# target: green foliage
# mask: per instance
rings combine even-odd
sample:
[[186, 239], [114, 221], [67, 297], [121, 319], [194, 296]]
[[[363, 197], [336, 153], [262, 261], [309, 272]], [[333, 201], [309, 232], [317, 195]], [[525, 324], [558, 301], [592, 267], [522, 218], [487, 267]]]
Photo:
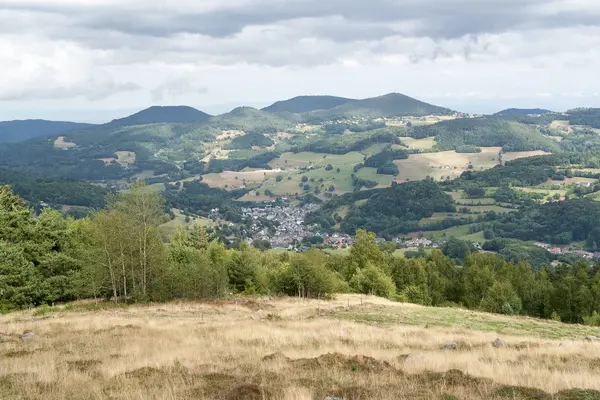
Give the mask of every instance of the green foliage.
[[114, 120], [107, 124], [112, 127], [143, 125], [162, 123], [197, 123], [206, 121], [211, 117], [208, 114], [188, 106], [153, 106], [124, 118]]
[[265, 111], [276, 113], [306, 113], [318, 110], [327, 110], [353, 100], [350, 99], [332, 96], [299, 96], [291, 99], [277, 102], [263, 109]]
[[380, 269], [371, 263], [368, 263], [366, 267], [362, 269], [358, 268], [356, 270], [350, 281], [350, 285], [352, 288], [360, 293], [374, 295], [382, 297], [391, 298], [395, 295], [395, 287], [391, 277], [387, 275]]
[[366, 159], [363, 166], [377, 168], [377, 174], [398, 175], [398, 168], [393, 162], [394, 160], [407, 159], [408, 157], [408, 152], [405, 150], [392, 150], [388, 148]]
[[44, 137], [51, 136], [77, 129], [82, 129], [94, 126], [93, 125], [80, 123], [37, 120], [23, 120], [21, 121], [8, 121], [0, 122], [0, 143], [11, 143], [22, 142], [37, 137]]
[[600, 327], [600, 314], [596, 311], [594, 311], [591, 316], [585, 317], [585, 316], [582, 318], [585, 325], [593, 326], [597, 326]]
[[466, 171], [461, 174], [460, 178], [449, 184], [455, 187], [465, 187], [475, 185], [479, 187], [494, 187], [510, 185], [519, 186], [533, 186], [541, 184], [545, 182], [554, 175], [554, 168], [547, 166], [532, 166], [528, 168], [523, 168], [519, 166], [508, 165], [503, 167], [499, 166], [488, 170], [480, 171]]
[[519, 314], [522, 308], [522, 303], [516, 292], [510, 282], [495, 281], [486, 293], [481, 303], [480, 308], [485, 311], [490, 312], [510, 315]]
[[316, 139], [305, 139], [291, 147], [290, 151], [297, 153], [306, 151], [310, 152], [334, 154], [345, 154], [352, 151], [360, 151], [376, 143], [395, 143], [397, 138], [394, 134], [384, 130], [381, 132], [376, 131], [372, 132], [359, 133], [351, 135], [329, 135]]
[[455, 150], [458, 153], [481, 153], [482, 150], [479, 147], [471, 145], [460, 145], [462, 146], [457, 146]]
[[244, 195], [248, 191], [245, 189], [238, 189], [229, 191], [217, 188], [212, 188], [208, 185], [199, 181], [191, 181], [189, 182], [184, 182], [182, 190], [172, 185], [168, 185], [164, 195], [169, 208], [175, 208], [180, 209], [188, 213], [206, 217], [210, 214], [211, 210], [218, 208], [220, 214], [224, 216], [227, 220], [234, 222], [240, 222], [242, 214], [239, 204], [233, 200]]
[[249, 132], [244, 135], [234, 138], [231, 142], [226, 148], [231, 149], [250, 149], [254, 146], [261, 147], [268, 147], [274, 144], [273, 140], [266, 136], [261, 133], [255, 132]]
[[101, 187], [80, 181], [68, 179], [52, 178], [42, 178], [26, 173], [12, 170], [5, 168], [0, 168], [0, 185], [8, 185], [12, 187], [13, 192], [30, 202], [36, 204], [43, 202], [56, 206], [63, 205], [83, 206], [95, 208], [102, 208], [106, 203], [106, 199], [109, 192], [105, 189]]
[[586, 198], [584, 199], [576, 199], [530, 206], [513, 213], [506, 214], [498, 221], [492, 224], [494, 231], [498, 237], [513, 238], [524, 240], [535, 240], [562, 245], [567, 245], [574, 241], [584, 241], [589, 248], [593, 250], [600, 249], [600, 203]]
[[452, 150], [466, 146], [474, 146], [483, 147], [500, 146], [505, 151], [525, 151], [536, 150], [557, 151], [559, 147], [555, 142], [544, 137], [535, 127], [491, 116], [486, 117], [458, 119], [440, 122], [432, 125], [418, 126], [412, 129], [411, 136], [417, 138], [436, 137], [436, 148], [440, 150]]
[[596, 108], [582, 108], [568, 111], [568, 117], [570, 125], [582, 125], [589, 126], [595, 128], [600, 128], [600, 109]]
[[353, 100], [345, 102], [335, 107], [325, 110], [318, 110], [314, 111], [307, 116], [307, 120], [321, 120], [334, 119], [346, 117], [368, 117], [372, 118], [402, 116], [451, 115], [452, 111], [448, 109], [432, 105], [398, 93], [391, 93], [382, 96], [361, 100]]
[[[349, 210], [341, 225], [341, 231], [348, 233], [353, 233], [360, 228], [366, 229], [381, 235], [392, 235], [398, 233], [406, 233], [418, 229], [418, 221], [423, 218], [430, 217], [434, 212], [455, 211], [455, 206], [452, 198], [442, 191], [438, 185], [432, 180], [417, 181], [400, 184], [394, 184], [389, 188], [364, 191], [343, 195], [329, 201], [318, 211], [308, 215], [306, 219], [307, 223], [316, 223], [326, 228], [332, 227], [331, 216], [340, 206], [348, 206]], [[367, 200], [364, 204], [357, 206], [356, 201]]]

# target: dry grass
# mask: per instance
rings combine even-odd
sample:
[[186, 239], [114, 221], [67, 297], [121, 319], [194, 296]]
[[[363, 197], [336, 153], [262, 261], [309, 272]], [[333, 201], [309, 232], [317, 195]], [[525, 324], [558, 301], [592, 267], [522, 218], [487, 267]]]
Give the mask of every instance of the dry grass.
[[64, 136], [59, 136], [54, 142], [54, 144], [53, 144], [55, 148], [66, 149], [77, 147], [77, 145], [73, 142], [66, 141]]
[[[483, 170], [492, 168], [498, 164], [498, 153], [501, 147], [481, 147], [481, 153], [458, 153], [455, 151], [445, 151], [429, 153], [415, 154], [411, 154], [408, 159], [394, 161], [399, 169], [398, 181], [413, 180], [421, 180], [428, 176], [434, 179], [439, 180], [446, 177], [455, 178], [459, 176], [468, 169], [469, 163], [473, 165], [473, 170]], [[503, 160], [508, 161], [538, 155], [549, 154], [543, 151], [530, 151], [526, 152], [511, 152], [503, 153]]]
[[[0, 398], [23, 399], [321, 399], [331, 395], [346, 399], [597, 399], [591, 391], [588, 398], [575, 393], [556, 395], [559, 391], [574, 388], [600, 389], [600, 345], [579, 340], [589, 329], [523, 318], [510, 318], [451, 309], [436, 309], [396, 303], [377, 298], [348, 295], [329, 302], [292, 299], [263, 299], [205, 303], [187, 303], [107, 309], [92, 311], [26, 312], [0, 317], [4, 332], [12, 335], [32, 330], [37, 335], [28, 341], [10, 340], [0, 344]], [[494, 348], [489, 344], [499, 335], [492, 330], [503, 324], [515, 329], [501, 335], [508, 345], [504, 348]], [[540, 339], [547, 332], [576, 339], [563, 341]], [[457, 341], [458, 350], [443, 350], [440, 346], [449, 341]], [[530, 397], [542, 389], [549, 394]]]

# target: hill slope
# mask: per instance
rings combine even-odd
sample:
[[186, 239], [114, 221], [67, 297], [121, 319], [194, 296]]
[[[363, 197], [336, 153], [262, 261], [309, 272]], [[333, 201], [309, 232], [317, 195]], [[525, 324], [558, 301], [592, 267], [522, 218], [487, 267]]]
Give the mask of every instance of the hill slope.
[[15, 143], [38, 137], [51, 136], [77, 129], [88, 128], [95, 125], [90, 124], [59, 121], [35, 120], [16, 120], [14, 121], [8, 121], [0, 122], [0, 143]]
[[364, 229], [382, 235], [391, 235], [410, 232], [416, 229], [421, 218], [429, 217], [435, 212], [450, 212], [455, 211], [455, 203], [433, 180], [425, 180], [398, 184], [394, 184], [389, 188], [368, 190], [346, 194], [333, 199], [328, 202], [319, 210], [308, 215], [306, 219], [307, 224], [316, 223], [327, 229], [334, 225], [335, 215], [340, 207], [347, 207], [347, 212], [340, 225], [342, 232], [353, 234], [357, 229]]
[[160, 123], [197, 123], [207, 121], [211, 116], [208, 114], [191, 107], [185, 106], [153, 106], [132, 115], [119, 119], [114, 120], [105, 125], [112, 127], [116, 127], [140, 125]]
[[[340, 295], [330, 301], [291, 298], [251, 299], [236, 303], [229, 301], [142, 306], [119, 306], [119, 321], [114, 321], [115, 308], [105, 303], [50, 308], [51, 318], [38, 316], [47, 309], [36, 309], [0, 317], [11, 333], [31, 330], [44, 339], [44, 351], [15, 339], [0, 360], [0, 367], [13, 372], [4, 377], [3, 398], [24, 398], [23, 393], [33, 393], [39, 398], [54, 400], [67, 398], [77, 391], [84, 398], [92, 398], [98, 391], [113, 392], [118, 378], [120, 396], [131, 398], [142, 390], [158, 398], [261, 398], [320, 399], [329, 398], [390, 400], [394, 399], [549, 400], [590, 400], [598, 398], [597, 362], [600, 355], [600, 346], [581, 340], [587, 335], [597, 335], [595, 329], [521, 317], [508, 317], [453, 308], [424, 307], [362, 295]], [[55, 371], [57, 362], [74, 370], [72, 379], [56, 379], [50, 392], [37, 375], [30, 372], [32, 363], [45, 371]], [[203, 315], [202, 329], [217, 331], [228, 325], [227, 335], [191, 335], [181, 342], [181, 333], [199, 329], [197, 320], [188, 316], [191, 312]], [[196, 362], [199, 349], [211, 348], [210, 370]], [[258, 321], [254, 309], [268, 309], [278, 320]], [[490, 348], [498, 335], [502, 340], [503, 348]], [[455, 351], [443, 348], [449, 341], [457, 344]], [[116, 365], [124, 370], [114, 378]], [[155, 349], [157, 340], [161, 342], [160, 350]]]
[[328, 110], [316, 111], [310, 114], [311, 117], [316, 118], [328, 119], [347, 117], [369, 117], [373, 118], [384, 117], [413, 116], [438, 115], [449, 115], [453, 113], [452, 110], [426, 103], [405, 95], [397, 93], [392, 93], [382, 96], [347, 102]]
[[353, 102], [357, 100], [332, 96], [298, 96], [291, 99], [277, 102], [269, 106], [262, 109], [263, 111], [272, 112], [306, 113], [318, 110], [327, 110], [349, 102]]
[[541, 115], [546, 114], [554, 112], [550, 110], [537, 108], [533, 109], [524, 109], [514, 108], [510, 108], [498, 112], [493, 115], [500, 116], [514, 116], [537, 115]]
[[432, 125], [414, 127], [410, 135], [416, 138], [436, 137], [436, 147], [441, 150], [452, 150], [462, 146], [500, 146], [505, 151], [526, 151], [537, 150], [554, 151], [558, 150], [558, 144], [540, 133], [534, 126], [504, 119], [499, 117], [488, 116], [477, 118], [459, 119], [440, 122]]

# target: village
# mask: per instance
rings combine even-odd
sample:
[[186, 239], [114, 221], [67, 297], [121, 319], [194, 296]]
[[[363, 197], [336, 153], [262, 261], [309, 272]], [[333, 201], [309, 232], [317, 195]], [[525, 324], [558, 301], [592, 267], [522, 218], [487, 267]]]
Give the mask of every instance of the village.
[[600, 252], [594, 252], [594, 253], [581, 250], [573, 250], [569, 248], [563, 248], [553, 245], [545, 243], [537, 242], [534, 244], [539, 247], [544, 249], [550, 253], [554, 255], [559, 255], [574, 254], [582, 257], [589, 260], [594, 259], [600, 259]]
[[[307, 214], [316, 210], [319, 206], [315, 204], [308, 204], [301, 207], [294, 205], [269, 205], [262, 207], [242, 208], [243, 214], [247, 221], [248, 233], [246, 240], [250, 244], [256, 240], [268, 241], [272, 248], [305, 251], [311, 248], [302, 242], [307, 238], [319, 238], [315, 243], [332, 248], [345, 248], [354, 244], [354, 239], [351, 235], [339, 233], [328, 234], [320, 231], [315, 226], [305, 226], [304, 221]], [[433, 241], [424, 237], [395, 237], [389, 241], [401, 248], [415, 249], [420, 247], [431, 248], [440, 248], [445, 241]], [[376, 237], [376, 244], [387, 242], [386, 238]]]

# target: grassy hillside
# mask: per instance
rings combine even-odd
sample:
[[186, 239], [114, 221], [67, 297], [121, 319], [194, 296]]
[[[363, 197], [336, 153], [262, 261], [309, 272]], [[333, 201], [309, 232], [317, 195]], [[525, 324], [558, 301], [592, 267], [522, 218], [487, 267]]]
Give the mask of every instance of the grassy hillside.
[[[370, 296], [341, 295], [331, 301], [251, 298], [205, 303], [195, 302], [116, 307], [106, 303], [87, 302], [60, 307], [32, 310], [0, 317], [4, 327], [0, 363], [3, 373], [0, 379], [0, 397], [9, 399], [121, 398], [234, 399], [257, 399], [307, 400], [328, 398], [394, 400], [398, 399], [525, 400], [595, 400], [600, 398], [600, 382], [597, 378], [597, 361], [600, 357], [600, 345], [583, 341], [586, 335], [597, 334], [597, 330], [530, 318], [506, 317], [448, 308], [432, 308], [396, 303]], [[19, 340], [17, 336], [26, 331], [35, 333], [30, 340]], [[490, 344], [500, 337], [504, 346], [496, 349]], [[456, 343], [456, 350], [443, 349], [444, 344]]]
[[188, 106], [154, 106], [124, 118], [114, 120], [107, 124], [112, 128], [116, 127], [162, 123], [197, 123], [207, 121], [211, 116], [203, 112]]
[[346, 98], [331, 96], [299, 96], [288, 100], [280, 101], [262, 109], [264, 111], [278, 113], [282, 112], [293, 113], [306, 113], [318, 110], [327, 110], [355, 100]]
[[369, 117], [374, 118], [383, 117], [406, 116], [447, 115], [453, 114], [451, 110], [426, 103], [399, 93], [392, 93], [382, 96], [348, 102], [328, 110], [312, 112], [309, 118], [334, 119], [348, 117]]
[[88, 128], [95, 125], [80, 123], [55, 121], [37, 120], [17, 120], [15, 121], [8, 121], [0, 122], [0, 143], [13, 143], [25, 141], [31, 138], [53, 136], [62, 133], [78, 129]]
[[465, 145], [490, 147], [495, 146], [501, 146], [504, 151], [529, 151], [534, 150], [557, 151], [559, 147], [557, 143], [545, 136], [533, 126], [492, 116], [444, 121], [431, 125], [414, 127], [411, 136], [417, 139], [436, 136], [436, 147], [441, 150], [454, 150]]

